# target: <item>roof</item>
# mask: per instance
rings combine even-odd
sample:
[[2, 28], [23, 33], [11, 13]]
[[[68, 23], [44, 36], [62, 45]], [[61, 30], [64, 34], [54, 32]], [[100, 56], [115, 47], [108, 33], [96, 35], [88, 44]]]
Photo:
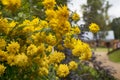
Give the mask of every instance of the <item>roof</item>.
[[[84, 37], [80, 38], [85, 41], [94, 41], [95, 39], [95, 38], [92, 32], [86, 31], [81, 35]], [[105, 37], [103, 38], [101, 38], [101, 40], [108, 41], [114, 40], [115, 39], [114, 35], [114, 31], [110, 30], [111, 31], [105, 31], [105, 33], [107, 33]], [[104, 33], [101, 31], [97, 34], [97, 39], [100, 39], [100, 34], [99, 33]]]

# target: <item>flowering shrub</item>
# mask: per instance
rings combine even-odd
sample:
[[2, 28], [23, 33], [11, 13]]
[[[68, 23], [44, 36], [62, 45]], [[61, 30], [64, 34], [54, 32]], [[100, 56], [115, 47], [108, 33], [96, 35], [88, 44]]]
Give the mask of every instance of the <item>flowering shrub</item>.
[[[0, 18], [0, 76], [2, 80], [14, 80], [18, 79], [27, 80], [38, 80], [36, 79], [45, 80], [55, 80], [65, 78], [73, 71], [77, 70], [78, 68], [79, 63], [81, 63], [81, 61], [85, 61], [91, 59], [92, 55], [92, 53], [89, 45], [78, 38], [74, 37], [77, 36], [81, 32], [78, 26], [78, 25], [72, 26], [70, 21], [68, 20], [71, 18], [75, 21], [79, 20], [79, 16], [76, 12], [72, 14], [74, 15], [70, 16], [69, 11], [66, 5], [57, 6], [57, 3], [53, 0], [44, 0], [43, 2], [45, 13], [46, 18], [43, 20], [37, 17], [32, 17], [32, 21], [27, 19], [21, 22], [17, 22], [13, 20], [11, 21], [6, 18], [2, 16]], [[19, 8], [21, 4], [21, 0], [1, 0], [2, 4], [4, 5], [6, 10], [7, 9], [13, 11]], [[90, 31], [95, 32], [99, 31], [100, 30], [93, 27], [90, 27]]]

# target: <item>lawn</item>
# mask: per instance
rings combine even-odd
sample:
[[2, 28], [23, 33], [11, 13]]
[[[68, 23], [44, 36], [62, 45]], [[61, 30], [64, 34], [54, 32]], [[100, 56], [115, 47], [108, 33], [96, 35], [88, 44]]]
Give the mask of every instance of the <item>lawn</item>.
[[109, 59], [114, 62], [120, 63], [120, 50], [116, 50], [118, 51], [115, 51], [112, 53], [108, 55]]
[[[101, 47], [97, 47], [95, 51], [92, 47], [92, 49], [93, 51], [98, 52], [108, 52], [108, 49], [109, 48]], [[113, 49], [111, 48], [109, 50], [110, 51]]]

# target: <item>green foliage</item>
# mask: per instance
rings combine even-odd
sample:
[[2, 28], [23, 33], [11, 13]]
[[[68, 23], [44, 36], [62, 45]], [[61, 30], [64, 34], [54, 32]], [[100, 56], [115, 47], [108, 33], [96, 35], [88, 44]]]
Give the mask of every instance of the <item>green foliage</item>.
[[116, 62], [120, 63], [120, 50], [117, 50], [113, 52], [108, 55], [110, 60], [114, 62]]
[[120, 39], [120, 18], [117, 18], [113, 19], [112, 23], [110, 25], [112, 30], [113, 30], [115, 35], [115, 39]]

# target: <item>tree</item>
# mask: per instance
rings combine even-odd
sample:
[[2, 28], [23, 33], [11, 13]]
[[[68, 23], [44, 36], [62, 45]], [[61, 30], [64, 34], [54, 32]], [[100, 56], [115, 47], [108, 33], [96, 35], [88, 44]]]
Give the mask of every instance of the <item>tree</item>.
[[112, 23], [110, 24], [111, 28], [114, 32], [115, 36], [116, 39], [120, 39], [120, 17], [118, 18], [113, 19]]
[[108, 1], [102, 0], [87, 0], [87, 4], [82, 6], [83, 10], [83, 20], [85, 21], [85, 25], [86, 27], [90, 25], [89, 24], [94, 22], [95, 23], [99, 25], [101, 29], [102, 30], [106, 30], [107, 29], [107, 25], [109, 22], [108, 12], [107, 14], [108, 10], [111, 6]]

